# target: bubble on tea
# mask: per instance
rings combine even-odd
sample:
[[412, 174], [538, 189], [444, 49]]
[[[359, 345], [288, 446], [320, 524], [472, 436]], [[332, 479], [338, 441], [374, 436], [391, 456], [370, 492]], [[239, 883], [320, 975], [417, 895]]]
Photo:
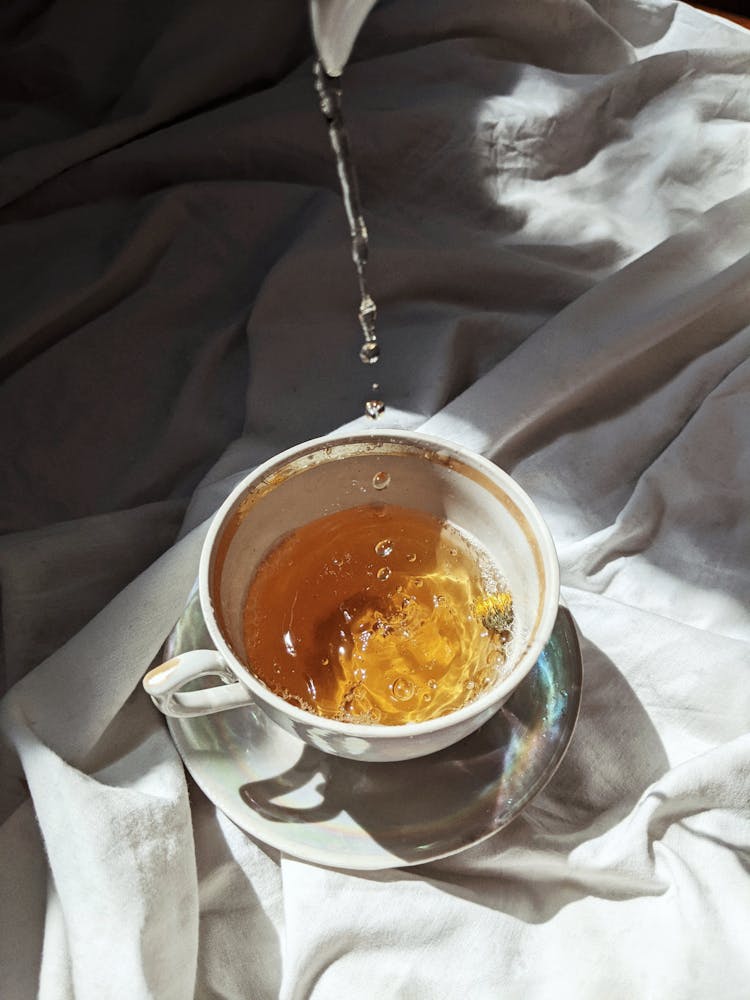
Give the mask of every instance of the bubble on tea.
[[372, 483], [373, 487], [377, 490], [384, 490], [390, 485], [391, 477], [387, 471], [379, 471], [373, 476]]
[[412, 563], [416, 562], [417, 557], [415, 553], [411, 552], [406, 554], [406, 558], [408, 562]]
[[389, 567], [385, 566], [378, 570], [376, 576], [381, 582], [385, 582], [389, 579], [391, 575], [391, 571]]
[[394, 680], [390, 686], [392, 694], [395, 700], [403, 702], [412, 698], [415, 690], [413, 682], [409, 679], [400, 675]]
[[480, 688], [480, 689], [485, 690], [490, 687], [497, 677], [496, 670], [488, 668], [483, 670], [478, 673], [476, 682]]
[[381, 539], [374, 547], [376, 554], [382, 557], [386, 557], [392, 553], [393, 549], [393, 544], [390, 539]]

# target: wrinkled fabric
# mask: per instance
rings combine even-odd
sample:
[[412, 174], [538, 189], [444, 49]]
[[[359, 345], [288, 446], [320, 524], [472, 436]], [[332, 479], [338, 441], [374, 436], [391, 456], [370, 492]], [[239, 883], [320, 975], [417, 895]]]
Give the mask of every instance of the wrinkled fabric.
[[117, 6], [19, 1], [1, 10], [0, 246], [2, 254], [0, 570], [2, 621], [0, 952], [4, 998], [204, 998], [591, 998], [747, 996], [750, 914], [750, 457], [748, 445], [750, 350], [750, 32], [667, 0], [381, 1], [367, 19], [343, 78], [345, 109], [372, 246], [369, 272], [379, 311], [384, 426], [418, 427], [480, 451], [514, 475], [543, 511], [559, 551], [564, 597], [579, 626], [585, 674], [581, 714], [568, 753], [550, 783], [510, 826], [476, 847], [434, 863], [376, 873], [335, 872], [298, 861], [250, 838], [224, 817], [187, 777], [164, 722], [139, 687], [193, 586], [207, 519], [242, 474], [284, 447], [344, 427], [365, 427], [362, 410], [373, 374], [358, 363], [357, 289], [334, 166], [312, 86], [310, 29], [302, 2], [135, 3]]

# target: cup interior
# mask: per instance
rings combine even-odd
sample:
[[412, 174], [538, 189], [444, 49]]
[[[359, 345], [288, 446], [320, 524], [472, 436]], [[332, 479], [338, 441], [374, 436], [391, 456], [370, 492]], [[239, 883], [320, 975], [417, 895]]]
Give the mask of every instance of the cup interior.
[[[317, 518], [366, 503], [393, 504], [425, 511], [453, 524], [489, 555], [512, 592], [515, 618], [514, 636], [499, 684], [511, 677], [532, 648], [540, 652], [554, 621], [558, 601], [557, 562], [547, 529], [530, 500], [510, 478], [485, 460], [424, 439], [365, 435], [335, 441], [323, 439], [263, 467], [230, 502], [218, 529], [209, 567], [209, 593], [217, 625], [231, 651], [252, 675], [243, 646], [243, 610], [249, 585], [262, 559], [285, 534]], [[385, 474], [389, 479], [386, 489], [377, 489]]]

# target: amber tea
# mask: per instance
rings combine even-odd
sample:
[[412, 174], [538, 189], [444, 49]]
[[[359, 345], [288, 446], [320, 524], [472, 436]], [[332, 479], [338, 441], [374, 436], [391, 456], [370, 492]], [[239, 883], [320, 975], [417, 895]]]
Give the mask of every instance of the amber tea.
[[394, 505], [368, 504], [321, 517], [286, 535], [264, 558], [248, 588], [243, 623], [246, 660], [256, 678], [289, 702], [321, 716], [351, 722], [395, 725], [432, 719], [461, 708], [494, 683], [501, 670], [512, 635], [513, 616], [512, 599], [490, 559], [452, 525], [427, 513]]

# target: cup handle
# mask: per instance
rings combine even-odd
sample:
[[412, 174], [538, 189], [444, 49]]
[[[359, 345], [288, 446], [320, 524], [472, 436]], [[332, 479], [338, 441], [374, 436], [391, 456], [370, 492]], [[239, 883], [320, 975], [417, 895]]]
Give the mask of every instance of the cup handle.
[[[158, 709], [166, 715], [178, 717], [191, 717], [210, 714], [252, 704], [252, 697], [244, 685], [238, 682], [220, 654], [214, 650], [197, 650], [183, 653], [151, 669], [142, 680], [143, 687]], [[225, 684], [192, 691], [181, 691], [182, 687], [190, 681], [209, 676], [220, 678]]]

